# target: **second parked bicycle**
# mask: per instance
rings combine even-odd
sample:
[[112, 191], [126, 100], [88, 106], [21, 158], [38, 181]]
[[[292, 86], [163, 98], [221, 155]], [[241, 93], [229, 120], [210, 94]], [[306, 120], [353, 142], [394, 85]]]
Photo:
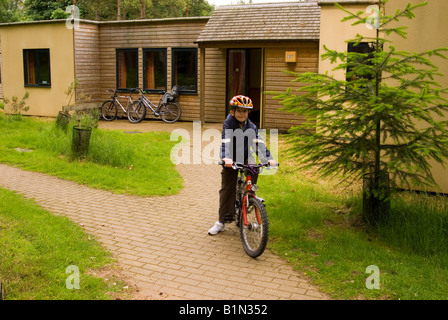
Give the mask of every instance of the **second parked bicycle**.
[[143, 120], [146, 116], [147, 108], [151, 110], [154, 116], [159, 117], [166, 123], [173, 123], [180, 119], [181, 113], [181, 108], [175, 101], [178, 95], [178, 87], [174, 86], [171, 92], [165, 92], [161, 97], [157, 106], [150, 101], [144, 94], [146, 93], [140, 89], [139, 89], [142, 94], [140, 98], [136, 101], [132, 103], [128, 110], [128, 117], [129, 121], [133, 123], [137, 123]]

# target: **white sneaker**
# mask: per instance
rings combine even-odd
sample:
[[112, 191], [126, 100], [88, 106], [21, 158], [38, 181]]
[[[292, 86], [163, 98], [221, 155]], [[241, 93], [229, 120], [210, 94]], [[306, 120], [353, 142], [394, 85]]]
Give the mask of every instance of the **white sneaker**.
[[209, 229], [208, 234], [211, 235], [215, 235], [225, 230], [225, 224], [218, 221], [217, 221], [212, 228]]

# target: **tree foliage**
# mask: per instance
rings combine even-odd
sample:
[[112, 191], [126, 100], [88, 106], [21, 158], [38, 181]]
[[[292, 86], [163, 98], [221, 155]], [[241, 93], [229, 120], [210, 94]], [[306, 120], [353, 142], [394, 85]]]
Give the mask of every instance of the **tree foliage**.
[[0, 22], [15, 22], [19, 21], [26, 20], [26, 19], [23, 8], [22, 1], [18, 0], [0, 0]]
[[[398, 10], [392, 15], [382, 15], [387, 0], [379, 0], [379, 18], [375, 37], [367, 37], [358, 34], [356, 38], [346, 41], [355, 45], [366, 43], [370, 44], [371, 52], [339, 52], [326, 47], [321, 59], [328, 59], [337, 66], [333, 70], [344, 70], [348, 79], [338, 80], [329, 74], [307, 73], [300, 74], [294, 73], [295, 81], [304, 84], [296, 93], [289, 89], [275, 97], [284, 105], [285, 110], [304, 116], [306, 120], [300, 125], [291, 129], [291, 136], [294, 146], [292, 150], [306, 168], [317, 166], [322, 176], [337, 175], [342, 172], [349, 181], [359, 179], [369, 173], [377, 179], [382, 171], [390, 172], [392, 185], [411, 188], [417, 186], [434, 186], [435, 182], [431, 170], [431, 159], [443, 165], [448, 157], [448, 109], [448, 88], [442, 88], [436, 80], [438, 69], [431, 59], [436, 56], [446, 59], [447, 48], [440, 48], [417, 53], [397, 50], [389, 38], [394, 34], [406, 39], [406, 26], [394, 26], [403, 18], [411, 19], [415, 17], [414, 10], [428, 2], [415, 5], [408, 4], [403, 10]], [[353, 21], [352, 25], [369, 23], [368, 17], [362, 12], [353, 13], [337, 5], [348, 14], [342, 21]], [[381, 193], [377, 186], [372, 192]]]
[[94, 20], [124, 20], [160, 18], [192, 16], [206, 16], [211, 15], [214, 10], [214, 6], [210, 5], [206, 0], [79, 0], [75, 1], [71, 0], [0, 0], [0, 22], [11, 22], [29, 20], [38, 20], [59, 19], [67, 17], [66, 7], [74, 4], [79, 8], [80, 18]]

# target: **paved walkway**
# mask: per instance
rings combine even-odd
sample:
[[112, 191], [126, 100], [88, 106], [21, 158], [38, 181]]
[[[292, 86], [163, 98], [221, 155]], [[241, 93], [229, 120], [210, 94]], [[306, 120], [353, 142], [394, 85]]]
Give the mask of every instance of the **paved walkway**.
[[[177, 169], [185, 180], [184, 188], [178, 195], [163, 197], [141, 197], [125, 195], [117, 195], [39, 173], [30, 172], [0, 164], [0, 186], [13, 190], [30, 198], [49, 211], [66, 216], [82, 226], [110, 251], [117, 259], [125, 275], [139, 288], [139, 299], [266, 299], [270, 300], [281, 299], [295, 300], [304, 299], [324, 299], [328, 298], [298, 275], [284, 260], [267, 251], [260, 257], [254, 260], [246, 255], [240, 242], [238, 230], [234, 224], [229, 225], [226, 231], [216, 236], [208, 236], [207, 231], [217, 219], [218, 190], [220, 175], [219, 167], [211, 165], [178, 165]], [[101, 127], [136, 131], [165, 130], [181, 127], [191, 131], [192, 123], [179, 123], [175, 126], [149, 121], [133, 126], [125, 120], [108, 123], [101, 122]], [[220, 128], [209, 124], [209, 128]]]

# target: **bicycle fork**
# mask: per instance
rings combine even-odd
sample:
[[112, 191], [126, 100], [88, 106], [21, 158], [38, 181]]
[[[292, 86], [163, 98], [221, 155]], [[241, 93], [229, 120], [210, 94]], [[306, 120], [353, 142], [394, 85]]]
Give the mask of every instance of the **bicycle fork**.
[[[254, 191], [252, 189], [252, 178], [249, 174], [246, 178], [246, 188], [245, 193], [243, 196], [242, 206], [243, 222], [246, 227], [248, 227], [247, 213], [247, 209], [249, 206], [249, 197], [255, 197], [256, 199]], [[257, 208], [255, 206], [255, 213], [258, 225], [262, 224], [261, 223], [261, 220], [260, 215]]]

